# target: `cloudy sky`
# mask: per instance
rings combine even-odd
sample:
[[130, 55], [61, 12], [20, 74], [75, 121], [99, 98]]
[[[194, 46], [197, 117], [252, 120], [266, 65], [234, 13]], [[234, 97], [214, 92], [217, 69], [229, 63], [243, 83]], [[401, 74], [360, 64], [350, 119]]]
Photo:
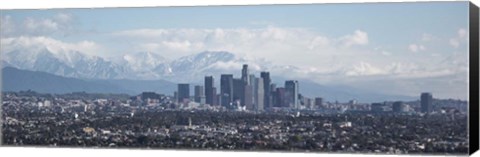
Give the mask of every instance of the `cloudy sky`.
[[[142, 51], [154, 52], [167, 58], [172, 59], [204, 51], [227, 51], [250, 58], [263, 58], [279, 65], [294, 65], [304, 71], [304, 75], [323, 83], [342, 82], [355, 84], [359, 87], [376, 85], [370, 82], [377, 80], [386, 82], [377, 88], [401, 80], [398, 91], [407, 90], [400, 87], [419, 88], [419, 85], [412, 82], [421, 82], [423, 87], [433, 89], [418, 89], [410, 92], [415, 93], [422, 91], [439, 91], [443, 97], [466, 98], [468, 66], [468, 2], [424, 2], [418, 3], [336, 4], [308, 5], [285, 5], [241, 6], [134, 8], [32, 10], [2, 10], [1, 19], [2, 50], [6, 51], [18, 47], [10, 41], [22, 41], [24, 46], [46, 45], [51, 52], [78, 51], [89, 55], [112, 58]], [[438, 85], [445, 85], [447, 89], [436, 89]]]

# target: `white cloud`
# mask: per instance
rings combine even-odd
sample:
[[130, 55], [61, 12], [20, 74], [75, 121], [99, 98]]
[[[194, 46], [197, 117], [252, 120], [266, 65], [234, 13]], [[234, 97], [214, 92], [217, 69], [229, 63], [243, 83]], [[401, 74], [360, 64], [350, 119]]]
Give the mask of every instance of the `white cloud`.
[[462, 28], [457, 31], [459, 39], [460, 38], [465, 38], [467, 35], [467, 31], [464, 29]]
[[23, 27], [24, 25], [26, 29], [26, 31], [33, 32], [53, 32], [58, 30], [59, 26], [59, 24], [54, 21], [50, 19], [37, 19], [31, 18], [29, 17], [28, 19], [27, 17], [23, 23]]
[[394, 62], [387, 64], [376, 64], [369, 62], [364, 61], [360, 61], [354, 64], [349, 65], [335, 71], [331, 72], [310, 71], [309, 73], [305, 75], [308, 79], [314, 77], [327, 83], [338, 82], [348, 82], [352, 83], [357, 81], [368, 80], [385, 80], [408, 79], [416, 79], [421, 78], [425, 79], [432, 78], [437, 78], [456, 75], [463, 76], [467, 74], [466, 69], [461, 70], [457, 69], [460, 67], [453, 66], [450, 64], [445, 65], [443, 64], [436, 67], [426, 67], [422, 65], [412, 62]]
[[[155, 43], [138, 43], [137, 48], [140, 50], [134, 50], [137, 51], [158, 52], [172, 52], [180, 54], [184, 54], [186, 52], [200, 52], [200, 50], [205, 49], [205, 47], [203, 43], [197, 42], [192, 42], [188, 40], [183, 40], [185, 41], [163, 41]], [[180, 52], [182, 53], [177, 53]]]
[[422, 36], [421, 40], [424, 42], [428, 42], [433, 40], [434, 39], [436, 38], [432, 35], [427, 33], [423, 33], [425, 34], [422, 34]]
[[32, 37], [24, 36], [19, 36], [21, 37], [2, 38], [1, 43], [1, 48], [2, 52], [6, 53], [10, 53], [16, 50], [32, 52], [32, 53], [42, 51], [46, 49], [51, 52], [60, 56], [66, 53], [73, 52], [80, 52], [86, 54], [90, 56], [97, 56], [103, 49], [101, 46], [94, 42], [85, 40], [86, 41], [81, 41], [73, 43], [69, 43], [60, 41], [52, 38], [41, 36]]
[[419, 48], [418, 47], [416, 44], [410, 44], [409, 46], [409, 50], [413, 52], [417, 52]]
[[171, 50], [178, 51], [190, 51], [194, 50], [201, 49], [203, 48], [202, 43], [191, 43], [190, 41], [186, 40], [184, 41], [177, 42], [175, 41], [165, 41], [161, 42], [162, 45]]
[[440, 57], [442, 55], [438, 53], [432, 53], [431, 56], [434, 57]]
[[56, 33], [63, 35], [67, 34], [71, 31], [73, 27], [72, 23], [73, 21], [73, 16], [70, 14], [64, 13], [60, 13], [48, 18], [39, 18], [27, 17], [18, 21], [19, 20], [12, 20], [10, 15], [6, 15], [1, 17], [2, 37], [24, 36], [37, 36], [52, 35]]
[[59, 13], [55, 15], [54, 18], [57, 22], [62, 23], [69, 23], [73, 21], [74, 19], [73, 15], [68, 13]]
[[[304, 67], [300, 68], [303, 73], [298, 72], [293, 75], [298, 76], [306, 76], [306, 78], [316, 78], [327, 82], [334, 81], [332, 82], [355, 81], [366, 79], [395, 79], [406, 78], [404, 79], [413, 78], [427, 78], [448, 76], [455, 75], [466, 75], [466, 70], [465, 65], [452, 63], [452, 57], [444, 59], [449, 62], [435, 62], [433, 66], [426, 66], [432, 63], [423, 63], [425, 62], [418, 63], [412, 60], [408, 61], [390, 61], [385, 63], [372, 61], [362, 60], [341, 65], [340, 68], [336, 68], [330, 67], [326, 69], [320, 69], [323, 67]], [[463, 61], [462, 57], [458, 56], [454, 56], [454, 60]]]
[[5, 35], [7, 35], [12, 33], [16, 30], [13, 29], [16, 27], [13, 20], [12, 20], [11, 16], [7, 15], [6, 16], [2, 16], [0, 20], [1, 21], [0, 24], [0, 28], [2, 29], [0, 29], [2, 36]]
[[426, 47], [423, 45], [419, 45], [419, 49], [422, 51], [426, 50]]
[[129, 30], [112, 33], [112, 35], [117, 36], [121, 36], [129, 38], [144, 39], [154, 39], [163, 36], [167, 35], [168, 31], [164, 29], [137, 29], [135, 30]]
[[458, 48], [460, 45], [460, 41], [458, 39], [454, 38], [453, 38], [449, 40], [449, 44], [455, 48]]
[[381, 54], [387, 56], [391, 56], [393, 54], [391, 52], [385, 51], [381, 51]]
[[[268, 27], [251, 29], [243, 28], [236, 28], [224, 29], [220, 28], [210, 29], [149, 29], [127, 30], [112, 33], [114, 39], [128, 38], [129, 45], [134, 45], [130, 51], [152, 51], [159, 52], [166, 57], [172, 59], [208, 50], [213, 51], [229, 51], [240, 55], [251, 54], [257, 58], [267, 58], [273, 62], [292, 65], [313, 63], [317, 65], [321, 63], [312, 59], [316, 57], [324, 57], [330, 54], [338, 54], [359, 53], [358, 49], [348, 48], [354, 45], [367, 45], [369, 41], [367, 32], [357, 30], [352, 32], [354, 33], [336, 37], [328, 37], [317, 32], [302, 28], [286, 28], [271, 26], [266, 26]], [[310, 61], [299, 59], [299, 57], [310, 55]]]
[[460, 47], [461, 44], [466, 43], [467, 40], [468, 42], [468, 31], [466, 29], [462, 28], [461, 28], [457, 30], [457, 33], [455, 37], [451, 38], [450, 37], [449, 43], [452, 47], [456, 48]]
[[371, 75], [377, 75], [386, 74], [386, 72], [384, 69], [371, 65], [370, 63], [361, 61], [361, 62], [355, 65], [354, 65], [348, 70], [343, 73], [347, 76], [354, 76]]
[[353, 33], [355, 34], [347, 35], [345, 36], [340, 39], [343, 43], [344, 46], [349, 47], [355, 45], [367, 45], [369, 41], [368, 36], [369, 35], [365, 32], [360, 30], [357, 30]]
[[391, 74], [401, 74], [399, 75], [406, 74], [411, 74], [417, 72], [415, 71], [419, 71], [419, 67], [417, 64], [409, 62], [394, 62], [389, 65], [385, 66], [386, 71]]
[[325, 47], [329, 45], [330, 44], [330, 40], [326, 37], [320, 36], [318, 36], [314, 38], [313, 39], [308, 47], [309, 49], [313, 49], [319, 47]]
[[269, 27], [264, 31], [262, 31], [262, 34], [261, 32], [260, 37], [264, 38], [268, 38], [276, 40], [284, 40], [286, 38], [287, 34], [287, 32], [279, 28]]
[[418, 44], [410, 44], [408, 47], [408, 49], [412, 52], [416, 52], [425, 51], [427, 49], [424, 45]]
[[[231, 70], [233, 69], [240, 70], [243, 64], [243, 63], [236, 62], [230, 61], [228, 62], [217, 62], [211, 65], [212, 68], [220, 70]], [[249, 66], [251, 66], [250, 64]]]

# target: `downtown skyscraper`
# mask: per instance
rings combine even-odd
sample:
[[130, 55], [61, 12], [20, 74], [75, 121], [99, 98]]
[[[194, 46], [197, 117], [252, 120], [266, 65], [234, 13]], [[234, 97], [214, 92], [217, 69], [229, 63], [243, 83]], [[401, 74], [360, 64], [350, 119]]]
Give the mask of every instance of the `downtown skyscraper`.
[[189, 84], [178, 84], [178, 102], [183, 103], [187, 103], [189, 101], [190, 97], [190, 88]]
[[242, 88], [242, 95], [241, 102], [244, 106], [245, 104], [246, 109], [251, 110], [253, 110], [253, 91], [249, 76], [249, 72], [248, 65], [246, 64], [244, 64], [242, 68], [242, 74], [241, 79], [243, 83]]
[[264, 105], [265, 109], [267, 109], [271, 107], [273, 107], [272, 102], [271, 92], [273, 92], [270, 89], [271, 82], [270, 73], [268, 72], [261, 72], [261, 78], [263, 78], [264, 92]]
[[433, 98], [431, 93], [430, 93], [424, 92], [426, 93], [421, 93], [421, 112], [425, 113], [429, 113], [432, 112], [432, 104]]
[[223, 106], [229, 106], [233, 101], [233, 75], [231, 74], [223, 74], [221, 75], [220, 84], [221, 87], [220, 92], [220, 104]]
[[288, 107], [296, 109], [299, 109], [299, 84], [297, 80], [289, 80], [285, 82], [285, 105]]
[[217, 105], [216, 98], [216, 88], [214, 86], [214, 77], [212, 76], [206, 76], [205, 79], [204, 83], [205, 93], [206, 104], [215, 105]]
[[255, 78], [254, 85], [253, 83], [254, 95], [254, 110], [258, 112], [264, 110], [264, 94], [265, 92], [263, 82], [263, 78]]
[[194, 87], [194, 101], [201, 104], [205, 104], [205, 100], [204, 87], [202, 86], [197, 86], [199, 85], [195, 86]]

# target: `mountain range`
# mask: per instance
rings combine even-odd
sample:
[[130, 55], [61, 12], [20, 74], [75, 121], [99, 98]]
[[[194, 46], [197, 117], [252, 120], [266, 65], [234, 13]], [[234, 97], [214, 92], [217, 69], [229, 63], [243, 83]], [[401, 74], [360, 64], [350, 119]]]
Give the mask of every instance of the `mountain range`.
[[[56, 93], [58, 94], [76, 92], [99, 93], [119, 93], [134, 95], [147, 91], [151, 91], [168, 95], [172, 95], [177, 87], [176, 83], [164, 80], [139, 80], [117, 79], [82, 79], [59, 76], [44, 72], [22, 70], [11, 67], [4, 67], [2, 70], [2, 91], [22, 91], [31, 90], [43, 93]], [[366, 102], [402, 100], [415, 100], [416, 98], [407, 96], [389, 95], [365, 91], [348, 87], [340, 87], [320, 85], [311, 81], [305, 80], [298, 80], [302, 83], [299, 91], [306, 96], [310, 97], [319, 96], [323, 97], [327, 101], [337, 101], [345, 102], [349, 100], [355, 99], [361, 102]], [[281, 78], [272, 78], [276, 80]]]
[[226, 51], [207, 51], [170, 60], [156, 53], [150, 52], [141, 52], [119, 55], [114, 58], [107, 58], [89, 55], [76, 51], [52, 51], [45, 47], [41, 47], [37, 49], [20, 48], [4, 51], [1, 59], [4, 67], [9, 66], [25, 70], [40, 71], [66, 77], [85, 79], [121, 79], [144, 80], [156, 80], [160, 79], [167, 80], [174, 82], [190, 82], [195, 81], [206, 75], [219, 75], [223, 73], [236, 73], [241, 68], [242, 64], [249, 64], [253, 71], [261, 69], [264, 70], [286, 69], [285, 66], [272, 65], [271, 63], [265, 60], [254, 60], [245, 58]]
[[127, 94], [134, 95], [146, 91], [150, 91], [167, 94], [173, 93], [176, 88], [176, 84], [168, 81], [160, 80], [138, 80], [116, 79], [82, 79], [59, 76], [45, 72], [22, 70], [11, 67], [4, 67], [2, 70], [2, 91], [23, 91], [30, 90], [42, 93], [52, 93], [59, 94], [76, 92], [99, 93], [106, 93]]
[[[121, 56], [117, 58], [109, 59], [84, 54], [80, 52], [72, 51], [59, 53], [50, 51], [45, 48], [32, 51], [17, 49], [13, 51], [8, 51], [2, 54], [3, 91], [15, 91], [32, 89], [39, 92], [62, 93], [82, 91], [100, 93], [117, 93], [136, 94], [146, 91], [153, 91], [170, 95], [175, 91], [177, 83], [188, 83], [202, 85], [204, 76], [209, 75], [216, 77], [216, 86], [219, 86], [219, 75], [227, 73], [232, 74], [236, 77], [240, 77], [241, 66], [248, 63], [251, 73], [256, 74], [264, 70], [271, 72], [272, 80], [277, 81], [279, 85], [283, 85], [282, 81], [292, 77], [286, 74], [294, 75], [302, 69], [292, 66], [274, 65], [266, 60], [259, 60], [249, 59], [224, 51], [207, 51], [170, 60], [156, 53], [150, 52], [140, 52]], [[309, 97], [323, 96], [327, 101], [345, 101], [356, 99], [361, 102], [366, 102], [390, 100], [415, 100], [412, 96], [390, 95], [352, 88], [347, 86], [328, 86], [319, 84], [307, 79], [301, 79], [300, 84], [300, 92]]]

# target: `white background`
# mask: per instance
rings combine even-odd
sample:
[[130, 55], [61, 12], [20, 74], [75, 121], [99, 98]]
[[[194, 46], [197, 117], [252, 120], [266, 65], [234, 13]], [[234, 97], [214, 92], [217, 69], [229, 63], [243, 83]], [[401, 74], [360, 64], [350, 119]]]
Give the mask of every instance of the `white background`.
[[[204, 5], [235, 5], [258, 4], [288, 4], [311, 3], [348, 3], [355, 2], [359, 3], [370, 2], [401, 2], [424, 1], [426, 0], [244, 0], [240, 1], [230, 0], [166, 0], [162, 1], [148, 0], [142, 0], [138, 1], [130, 0], [0, 0], [0, 9], [36, 9], [59, 8], [87, 8], [110, 7], [131, 7], [154, 6], [181, 6]], [[373, 156], [377, 157], [382, 156], [403, 156], [401, 155], [375, 155], [371, 154], [367, 155], [357, 154], [359, 155], [347, 154], [303, 153], [290, 153], [280, 152], [276, 153], [258, 152], [248, 152], [200, 151], [155, 150], [125, 149], [92, 149], [70, 148], [46, 148], [24, 147], [0, 147], [0, 156], [60, 156], [65, 157], [108, 156], [131, 157], [158, 156], [173, 156], [178, 157], [182, 156], [207, 157], [226, 156], [235, 157], [239, 156], [260, 157], [270, 156], [287, 157], [296, 157], [300, 156], [304, 157], [315, 156], [329, 157], [348, 156], [363, 156], [361, 157]], [[480, 0], [472, 0], [477, 6], [480, 5]], [[480, 153], [478, 152], [472, 156], [480, 157]], [[444, 0], [434, 0], [437, 1], [446, 1]], [[407, 156], [413, 157], [412, 154]]]

